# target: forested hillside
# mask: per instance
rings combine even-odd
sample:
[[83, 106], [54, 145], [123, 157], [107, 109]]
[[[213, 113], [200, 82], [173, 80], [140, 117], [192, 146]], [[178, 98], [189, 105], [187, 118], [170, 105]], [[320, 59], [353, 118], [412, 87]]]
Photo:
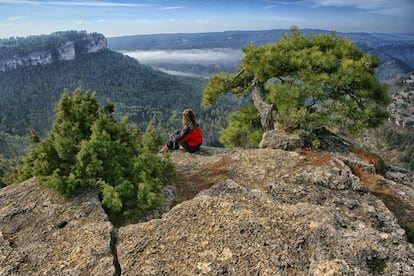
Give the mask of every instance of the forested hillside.
[[215, 113], [224, 111], [200, 110], [201, 95], [205, 80], [194, 78], [177, 77], [156, 71], [147, 66], [140, 65], [136, 60], [111, 51], [103, 51], [98, 53], [86, 55], [72, 61], [55, 63], [50, 65], [25, 67], [17, 70], [0, 73], [0, 91], [2, 99], [0, 103], [1, 117], [0, 129], [11, 134], [25, 135], [29, 126], [42, 133], [49, 128], [52, 122], [53, 106], [65, 89], [72, 92], [77, 86], [85, 90], [92, 90], [97, 92], [100, 103], [104, 102], [106, 98], [110, 98], [115, 104], [119, 115], [128, 115], [130, 121], [138, 123], [142, 127], [153, 119], [159, 127], [168, 128], [175, 126], [179, 126], [181, 110], [187, 107], [194, 109], [202, 121], [207, 120], [211, 112], [212, 117]]

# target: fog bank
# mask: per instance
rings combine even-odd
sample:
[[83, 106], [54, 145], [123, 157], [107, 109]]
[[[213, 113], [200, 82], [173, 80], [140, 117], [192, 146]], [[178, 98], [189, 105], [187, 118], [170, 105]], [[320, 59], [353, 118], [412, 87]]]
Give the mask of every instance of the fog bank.
[[122, 51], [122, 53], [129, 56], [137, 59], [140, 63], [144, 64], [153, 65], [169, 63], [172, 64], [195, 64], [207, 66], [211, 65], [234, 64], [240, 64], [244, 54], [241, 50], [236, 50], [228, 48], [217, 48], [213, 49], [201, 49], [179, 50], [148, 50]]

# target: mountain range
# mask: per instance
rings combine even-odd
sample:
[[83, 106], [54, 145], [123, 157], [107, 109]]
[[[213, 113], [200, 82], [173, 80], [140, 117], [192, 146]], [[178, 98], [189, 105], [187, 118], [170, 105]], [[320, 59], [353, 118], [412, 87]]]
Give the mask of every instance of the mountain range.
[[[289, 30], [285, 29], [275, 29], [273, 30], [251, 31], [230, 31], [224, 32], [202, 33], [157, 34], [147, 35], [138, 35], [115, 37], [108, 38], [108, 48], [115, 50], [130, 53], [135, 51], [174, 50], [209, 49], [223, 49], [227, 48], [235, 50], [239, 50], [251, 44], [258, 45], [273, 43], [285, 35], [289, 35]], [[382, 65], [376, 70], [377, 78], [383, 81], [400, 76], [414, 70], [414, 35], [387, 34], [379, 33], [347, 33], [337, 32], [336, 35], [341, 38], [351, 39], [361, 50], [369, 54], [379, 57], [382, 61]], [[179, 63], [180, 62], [166, 64], [161, 62], [150, 64], [157, 68], [161, 67], [176, 71], [183, 71], [189, 73], [194, 73], [194, 68], [200, 65], [196, 60], [192, 63], [187, 62]], [[214, 64], [216, 66], [210, 66], [208, 74], [205, 73], [206, 69], [204, 69], [204, 75], [211, 75], [221, 71], [235, 71], [240, 63], [231, 65], [229, 70], [229, 65]], [[324, 30], [310, 29], [304, 29], [300, 31], [305, 35], [310, 35], [325, 34], [330, 32]], [[241, 62], [242, 56], [239, 57]]]

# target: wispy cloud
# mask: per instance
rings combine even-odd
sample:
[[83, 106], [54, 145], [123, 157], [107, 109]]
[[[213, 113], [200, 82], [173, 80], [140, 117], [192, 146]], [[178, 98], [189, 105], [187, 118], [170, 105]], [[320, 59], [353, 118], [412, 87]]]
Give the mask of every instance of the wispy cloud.
[[85, 21], [81, 19], [77, 20], [74, 22], [78, 25], [82, 25], [85, 24]]
[[303, 3], [307, 2], [312, 5], [318, 7], [322, 6], [327, 7], [346, 7], [353, 8], [366, 11], [370, 13], [380, 14], [387, 15], [399, 15], [406, 12], [414, 12], [414, 2], [409, 0], [395, 0], [391, 1], [387, 0], [333, 0], [304, 0]]
[[9, 17], [6, 19], [10, 21], [14, 21], [21, 20], [27, 18], [27, 16], [12, 16], [14, 17]]
[[194, 21], [198, 24], [206, 24], [210, 23], [210, 21], [206, 19], [198, 19]]
[[113, 1], [109, 2], [103, 1], [44, 1], [32, 0], [34, 1], [28, 0], [0, 0], [0, 4], [23, 5], [44, 5], [67, 6], [80, 6], [103, 7], [138, 7], [153, 6], [150, 4], [133, 3], [125, 2], [119, 2]]
[[180, 6], [171, 6], [167, 7], [162, 7], [159, 9], [164, 10], [172, 10], [181, 9], [184, 7]]

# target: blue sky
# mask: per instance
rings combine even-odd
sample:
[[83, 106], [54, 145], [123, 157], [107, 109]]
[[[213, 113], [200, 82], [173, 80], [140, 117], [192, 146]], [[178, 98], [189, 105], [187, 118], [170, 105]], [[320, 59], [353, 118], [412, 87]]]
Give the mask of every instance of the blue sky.
[[295, 26], [302, 28], [314, 28], [347, 32], [414, 33], [414, 0], [238, 0], [136, 0], [91, 0], [81, 1], [45, 0], [0, 0], [0, 38], [44, 34], [48, 34], [56, 31], [75, 30], [83, 30], [102, 33], [108, 37], [137, 34], [171, 33], [210, 32], [234, 30], [248, 30], [283, 29]]

